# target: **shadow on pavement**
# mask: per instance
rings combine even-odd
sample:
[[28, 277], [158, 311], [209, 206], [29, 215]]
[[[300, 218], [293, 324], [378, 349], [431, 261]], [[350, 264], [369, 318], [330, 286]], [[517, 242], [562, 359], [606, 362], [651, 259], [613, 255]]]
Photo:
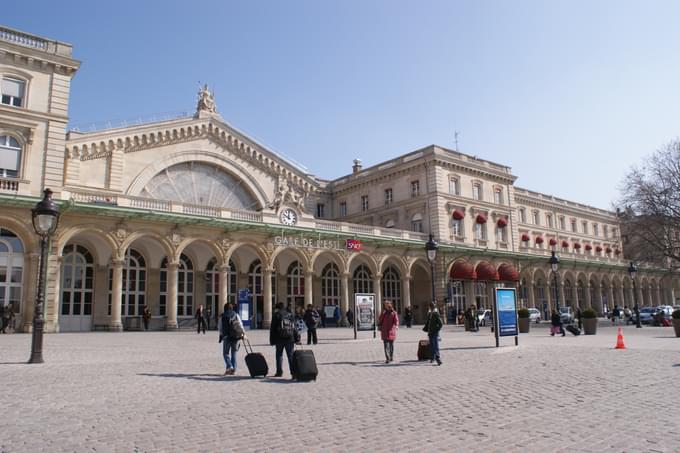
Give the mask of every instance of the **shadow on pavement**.
[[452, 351], [459, 350], [469, 350], [490, 349], [495, 349], [495, 346], [489, 345], [491, 346], [470, 346], [458, 347], [440, 348], [440, 350], [454, 350]]
[[0, 365], [5, 365], [22, 364], [26, 364], [29, 362], [25, 361], [23, 362], [0, 362]]
[[393, 362], [389, 364], [383, 363], [385, 362], [381, 360], [377, 361], [372, 359], [372, 361], [352, 362], [354, 361], [337, 362], [333, 362], [317, 363], [319, 366], [336, 365], [366, 366], [377, 367], [409, 366], [412, 366], [427, 363], [429, 364], [428, 361], [408, 360]]
[[138, 373], [139, 376], [161, 377], [170, 378], [182, 378], [194, 380], [219, 382], [228, 381], [248, 380], [253, 378], [246, 376], [239, 376], [231, 375], [231, 376], [219, 374], [198, 374], [176, 373]]

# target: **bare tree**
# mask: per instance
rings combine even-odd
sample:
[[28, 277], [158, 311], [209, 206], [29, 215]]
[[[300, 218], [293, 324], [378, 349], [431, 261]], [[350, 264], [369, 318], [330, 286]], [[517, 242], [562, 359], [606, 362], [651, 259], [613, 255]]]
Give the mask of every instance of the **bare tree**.
[[656, 152], [641, 166], [632, 168], [621, 186], [621, 203], [625, 208], [622, 214], [622, 234], [626, 243], [626, 255], [635, 260], [652, 264], [677, 267], [680, 263], [680, 141], [676, 140]]

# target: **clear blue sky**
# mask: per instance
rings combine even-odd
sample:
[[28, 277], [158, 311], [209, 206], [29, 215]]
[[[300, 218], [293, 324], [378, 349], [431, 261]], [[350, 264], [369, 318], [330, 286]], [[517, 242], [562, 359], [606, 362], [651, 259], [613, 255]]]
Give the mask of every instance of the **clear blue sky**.
[[350, 172], [352, 158], [359, 157], [367, 166], [433, 143], [452, 148], [458, 130], [460, 151], [512, 167], [521, 187], [604, 208], [610, 208], [628, 169], [680, 134], [680, 2], [674, 1], [272, 1], [45, 1], [4, 1], [0, 21], [5, 25], [74, 44], [74, 56], [83, 62], [71, 88], [71, 125], [144, 117], [167, 112], [194, 111], [198, 80], [214, 86], [218, 110], [229, 123], [306, 166], [317, 177], [332, 179]]

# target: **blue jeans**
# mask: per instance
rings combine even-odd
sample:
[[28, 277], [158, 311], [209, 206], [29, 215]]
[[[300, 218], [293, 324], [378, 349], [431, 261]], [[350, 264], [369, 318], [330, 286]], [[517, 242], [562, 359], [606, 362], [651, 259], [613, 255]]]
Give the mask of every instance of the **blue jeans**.
[[429, 335], [429, 339], [434, 359], [435, 358], [439, 363], [440, 359], [440, 353], [439, 344], [440, 338], [438, 333], [434, 335]]
[[289, 370], [292, 375], [292, 359], [294, 347], [294, 342], [290, 342], [280, 343], [276, 343], [276, 374], [282, 374], [283, 372], [282, 364], [283, 358], [283, 350], [285, 349], [288, 360]]
[[232, 369], [236, 372], [236, 360], [237, 352], [239, 348], [239, 340], [231, 341], [224, 337], [223, 344], [223, 356], [225, 363], [227, 369]]

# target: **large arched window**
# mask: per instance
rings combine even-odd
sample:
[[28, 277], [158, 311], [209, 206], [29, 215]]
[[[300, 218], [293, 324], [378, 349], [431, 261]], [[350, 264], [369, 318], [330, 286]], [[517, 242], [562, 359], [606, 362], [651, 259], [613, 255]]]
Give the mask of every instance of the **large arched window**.
[[545, 283], [542, 279], [538, 279], [535, 286], [535, 302], [538, 309], [544, 311], [544, 318], [549, 319], [548, 305], [547, 302]]
[[[248, 281], [249, 289], [258, 308], [258, 314], [263, 313], [264, 308], [263, 305], [264, 298], [263, 297], [263, 281], [262, 266], [260, 260], [255, 260], [250, 265], [248, 273]], [[276, 271], [273, 271], [271, 277], [272, 299], [272, 306], [274, 306], [276, 302]]]
[[580, 307], [585, 307], [585, 286], [583, 282], [578, 280], [577, 285], [577, 297], [578, 303]]
[[[121, 316], [134, 316], [141, 315], [143, 307], [146, 303], [146, 265], [144, 257], [135, 249], [128, 248], [125, 257], [125, 263], [122, 272]], [[113, 269], [109, 268], [109, 297], [108, 312], [111, 316], [111, 302], [113, 282]], [[164, 298], [161, 296], [161, 303], [164, 304]], [[161, 289], [163, 286], [163, 282], [161, 278]]]
[[21, 165], [22, 151], [21, 146], [17, 139], [9, 135], [0, 135], [0, 177], [7, 178], [17, 178], [19, 175], [20, 163]]
[[574, 306], [573, 299], [573, 288], [571, 282], [567, 278], [564, 282], [564, 302], [565, 306], [569, 306], [572, 307]]
[[340, 281], [338, 267], [333, 263], [329, 263], [323, 269], [321, 278], [322, 286], [321, 284], [322, 292], [322, 305], [339, 305], [340, 299]]
[[487, 309], [491, 308], [488, 302], [488, 294], [487, 283], [482, 281], [475, 281], [473, 284], [474, 289], [474, 293], [476, 304], [478, 310], [483, 309]]
[[[194, 278], [193, 263], [186, 255], [182, 254], [179, 262], [177, 280], [177, 317], [183, 317], [193, 316], [193, 302]], [[160, 274], [161, 286], [160, 298], [161, 300], [161, 315], [166, 315], [167, 298], [168, 264], [167, 258], [164, 258], [161, 264]]]
[[[217, 265], [217, 260], [213, 257], [209, 262], [206, 268], [205, 274], [206, 284], [206, 290], [205, 307], [212, 307], [213, 312], [216, 316], [219, 310], [220, 272]], [[232, 260], [229, 260], [228, 283], [227, 300], [232, 303], [235, 303], [236, 291], [237, 284], [236, 283], [236, 268]]]
[[64, 249], [62, 264], [62, 283], [61, 316], [91, 316], [92, 312], [93, 293], [94, 283], [94, 261], [92, 256], [88, 249], [80, 245], [72, 244], [68, 244]]
[[354, 272], [352, 281], [353, 285], [353, 289], [354, 293], [373, 293], [373, 287], [372, 276], [370, 271], [367, 266], [362, 264], [357, 267]]
[[[299, 299], [304, 298], [305, 282], [303, 269], [299, 261], [295, 261], [288, 266], [287, 277], [287, 298], [286, 300], [289, 307], [296, 307], [296, 300], [298, 300], [298, 306], [299, 304]], [[302, 304], [304, 306], [304, 300]]]
[[4, 229], [0, 229], [0, 305], [11, 304], [12, 308], [15, 313], [20, 313], [22, 286], [23, 268], [24, 260], [23, 253], [24, 249], [21, 241], [13, 232]]
[[391, 300], [395, 309], [399, 314], [401, 311], [401, 282], [398, 271], [394, 267], [390, 266], [385, 271], [382, 278], [381, 285], [383, 300]]

